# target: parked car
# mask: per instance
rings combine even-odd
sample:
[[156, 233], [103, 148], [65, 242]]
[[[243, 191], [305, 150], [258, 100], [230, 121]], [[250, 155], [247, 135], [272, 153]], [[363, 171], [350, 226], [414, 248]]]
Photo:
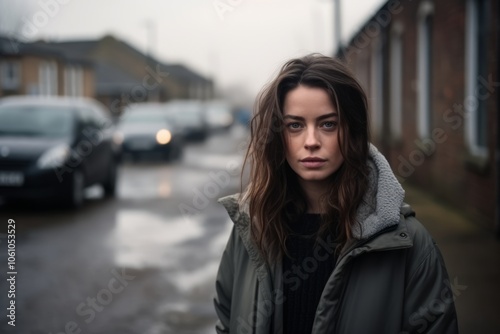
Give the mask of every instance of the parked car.
[[209, 131], [208, 125], [206, 119], [205, 110], [203, 105], [200, 101], [192, 100], [174, 100], [165, 104], [168, 114], [172, 118], [175, 125], [183, 134], [184, 138], [189, 141], [204, 141], [208, 135]]
[[231, 105], [227, 102], [220, 100], [215, 100], [206, 102], [206, 115], [207, 123], [211, 131], [216, 132], [223, 130], [229, 130], [234, 123], [234, 117], [232, 111]]
[[175, 121], [168, 114], [165, 108], [164, 104], [150, 103], [133, 104], [126, 109], [118, 125], [119, 132], [123, 137], [122, 150], [123, 154], [130, 155], [134, 158], [147, 154], [159, 154], [168, 160], [173, 160], [178, 159], [182, 156], [183, 148], [183, 135], [174, 126]]
[[95, 100], [82, 98], [44, 97], [19, 96], [0, 99], [0, 197], [8, 202], [23, 199], [49, 199], [73, 208], [81, 206], [84, 200], [84, 188], [99, 183], [103, 185], [106, 196], [114, 196], [116, 186], [118, 159], [120, 152], [120, 145], [113, 140], [114, 127], [104, 106]]

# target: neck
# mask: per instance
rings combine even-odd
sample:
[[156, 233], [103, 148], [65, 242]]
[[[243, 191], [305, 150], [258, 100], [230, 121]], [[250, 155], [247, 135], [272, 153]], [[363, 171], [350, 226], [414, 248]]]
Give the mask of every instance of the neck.
[[321, 197], [327, 190], [324, 182], [300, 182], [301, 186], [306, 198], [307, 206], [307, 213], [321, 213], [320, 200]]

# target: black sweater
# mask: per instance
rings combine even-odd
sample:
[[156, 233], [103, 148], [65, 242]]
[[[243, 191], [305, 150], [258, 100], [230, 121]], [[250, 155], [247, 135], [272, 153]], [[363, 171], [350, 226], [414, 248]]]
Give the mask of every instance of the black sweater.
[[335, 266], [333, 236], [323, 237], [317, 243], [316, 236], [320, 222], [320, 214], [305, 214], [302, 218], [295, 222], [289, 224], [292, 233], [288, 238], [286, 244], [290, 257], [285, 256], [283, 263], [284, 294], [285, 298], [283, 320], [285, 334], [302, 334], [311, 333], [315, 312], [325, 285]]

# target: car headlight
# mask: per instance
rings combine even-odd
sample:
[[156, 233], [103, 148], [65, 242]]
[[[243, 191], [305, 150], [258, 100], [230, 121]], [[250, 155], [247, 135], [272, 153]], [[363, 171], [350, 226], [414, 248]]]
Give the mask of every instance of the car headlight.
[[54, 168], [62, 166], [70, 156], [70, 148], [66, 145], [59, 145], [48, 150], [41, 155], [37, 162], [37, 167], [43, 169]]
[[165, 129], [162, 129], [158, 131], [156, 135], [156, 140], [159, 144], [164, 145], [168, 144], [171, 140], [172, 139], [172, 135], [170, 131]]

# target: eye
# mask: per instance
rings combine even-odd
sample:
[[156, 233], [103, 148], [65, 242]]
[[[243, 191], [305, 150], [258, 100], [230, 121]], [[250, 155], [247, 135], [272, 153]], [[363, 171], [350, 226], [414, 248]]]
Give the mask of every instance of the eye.
[[289, 123], [285, 126], [288, 126], [286, 127], [292, 130], [297, 130], [301, 128], [301, 124], [297, 122], [291, 122], [293, 123]]
[[323, 123], [322, 126], [323, 127], [328, 129], [332, 129], [336, 127], [337, 126], [337, 122], [333, 121], [327, 121]]

